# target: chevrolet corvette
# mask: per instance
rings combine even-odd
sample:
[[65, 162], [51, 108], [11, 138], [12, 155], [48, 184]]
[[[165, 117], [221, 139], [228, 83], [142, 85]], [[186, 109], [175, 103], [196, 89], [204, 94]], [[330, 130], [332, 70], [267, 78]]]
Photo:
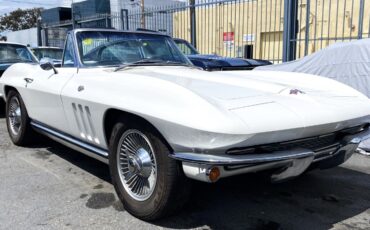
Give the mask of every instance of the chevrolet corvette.
[[296, 177], [309, 170], [335, 167], [343, 163], [353, 154], [359, 143], [369, 135], [370, 110], [370, 99], [350, 87], [329, 79], [307, 74], [265, 71], [207, 72], [193, 66], [169, 36], [147, 32], [128, 32], [98, 29], [78, 29], [68, 32], [61, 67], [57, 68], [51, 63], [19, 63], [8, 68], [0, 80], [0, 92], [6, 101], [6, 121], [10, 138], [15, 145], [28, 146], [34, 143], [38, 133], [45, 135], [63, 144], [108, 164], [115, 189], [126, 210], [137, 217], [146, 220], [154, 220], [173, 213], [185, 203], [190, 193], [192, 179], [212, 183], [223, 178], [245, 173], [264, 171], [270, 173], [272, 181], [281, 181]]

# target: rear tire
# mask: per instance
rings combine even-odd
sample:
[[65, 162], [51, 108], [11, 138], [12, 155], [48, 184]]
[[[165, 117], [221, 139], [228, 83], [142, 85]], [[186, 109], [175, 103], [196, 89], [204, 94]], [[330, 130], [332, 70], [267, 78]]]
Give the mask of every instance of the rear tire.
[[8, 93], [7, 97], [6, 108], [5, 114], [8, 132], [11, 140], [15, 145], [20, 146], [26, 146], [32, 143], [37, 139], [37, 135], [30, 125], [30, 120], [24, 103], [20, 95], [17, 91], [12, 90]]
[[5, 106], [5, 102], [1, 97], [0, 100], [0, 118], [1, 118], [5, 117], [5, 113], [6, 107]]
[[[126, 210], [137, 218], [148, 221], [158, 219], [173, 213], [184, 205], [187, 200], [191, 190], [190, 181], [183, 173], [181, 165], [176, 161], [168, 157], [170, 150], [155, 129], [148, 125], [143, 125], [140, 121], [132, 120], [128, 122], [121, 119], [113, 128], [110, 140], [110, 149], [109, 162], [112, 181], [116, 191]], [[136, 174], [138, 179], [134, 178]]]

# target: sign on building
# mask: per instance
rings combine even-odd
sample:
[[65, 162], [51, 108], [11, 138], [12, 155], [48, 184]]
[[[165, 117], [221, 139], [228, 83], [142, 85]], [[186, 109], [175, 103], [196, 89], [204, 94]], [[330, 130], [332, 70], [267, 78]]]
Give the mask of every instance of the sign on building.
[[254, 42], [255, 40], [255, 35], [253, 34], [244, 34], [243, 37], [243, 41], [246, 42]]
[[234, 44], [235, 36], [234, 32], [224, 32], [223, 35], [223, 40], [226, 50], [230, 51], [234, 48]]

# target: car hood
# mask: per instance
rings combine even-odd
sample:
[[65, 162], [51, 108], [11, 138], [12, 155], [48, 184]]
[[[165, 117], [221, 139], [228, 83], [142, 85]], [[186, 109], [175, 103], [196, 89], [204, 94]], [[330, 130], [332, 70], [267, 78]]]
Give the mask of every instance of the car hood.
[[[175, 84], [197, 95], [226, 114], [237, 117], [253, 130], [259, 130], [268, 132], [276, 130], [309, 126], [339, 122], [370, 115], [370, 101], [365, 96], [353, 89], [338, 82], [322, 77], [304, 74], [267, 71], [243, 71], [221, 72], [210, 72], [182, 67], [141, 67], [123, 71], [127, 74], [150, 78], [155, 78]], [[335, 123], [336, 129], [349, 124], [344, 122], [339, 125]], [[273, 129], [270, 123], [274, 123]]]
[[3, 73], [4, 73], [6, 69], [10, 67], [12, 64], [6, 64], [8, 63], [4, 64], [0, 64], [0, 77], [1, 77]]
[[[202, 71], [194, 68], [180, 67], [148, 66], [144, 67], [136, 67], [114, 73], [121, 74], [138, 75], [141, 77], [155, 78], [170, 82], [181, 86], [205, 98], [219, 102], [224, 101], [256, 101], [256, 98], [264, 98], [265, 101], [276, 101], [280, 98], [287, 98], [292, 100], [305, 101], [309, 98], [314, 99], [321, 100], [325, 98], [367, 98], [357, 91], [341, 83], [325, 78], [313, 75], [297, 73], [266, 71], [243, 71], [221, 72], [212, 72]], [[231, 104], [227, 102], [228, 108], [232, 108]]]
[[10, 63], [12, 64], [8, 63], [4, 63], [6, 64], [0, 64], [0, 71], [4, 71], [13, 64], [15, 63]]

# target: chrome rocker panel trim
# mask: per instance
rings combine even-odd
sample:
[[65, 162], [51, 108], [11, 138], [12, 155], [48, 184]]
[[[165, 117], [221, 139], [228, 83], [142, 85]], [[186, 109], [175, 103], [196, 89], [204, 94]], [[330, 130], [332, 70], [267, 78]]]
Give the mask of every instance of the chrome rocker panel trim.
[[109, 163], [108, 158], [108, 151], [99, 148], [84, 142], [58, 131], [44, 125], [40, 123], [35, 121], [31, 121], [30, 123], [33, 128], [38, 132], [68, 147], [100, 161], [107, 164]]

